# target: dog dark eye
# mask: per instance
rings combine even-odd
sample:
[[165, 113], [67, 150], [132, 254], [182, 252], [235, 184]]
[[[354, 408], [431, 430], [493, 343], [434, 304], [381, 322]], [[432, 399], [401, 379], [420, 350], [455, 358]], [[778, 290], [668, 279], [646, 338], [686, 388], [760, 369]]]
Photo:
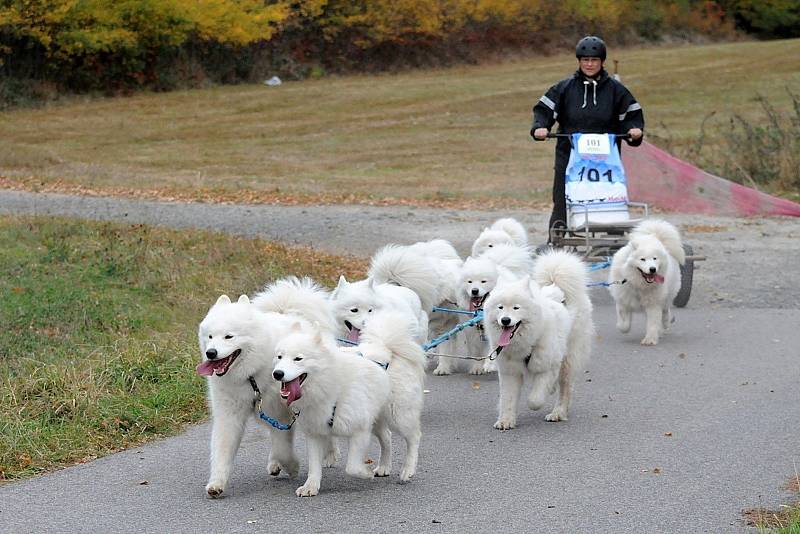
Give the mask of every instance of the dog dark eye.
[[490, 244], [489, 243], [488, 248], [493, 248], [493, 246], [494, 245]]
[[295, 356], [294, 361], [302, 361], [303, 358], [301, 357], [296, 357]]
[[646, 258], [640, 258], [641, 261], [646, 261]]
[[349, 312], [356, 313], [358, 312], [358, 308], [353, 308], [349, 310], [351, 311]]
[[213, 336], [211, 335], [207, 336], [210, 338], [208, 339], [213, 339]]
[[515, 306], [514, 305], [513, 310], [519, 310], [520, 308], [519, 306]]
[[482, 280], [481, 283], [484, 284], [488, 282], [486, 280]]
[[500, 305], [499, 304], [498, 309], [502, 310], [504, 308], [502, 307], [504, 306]]
[[282, 359], [282, 355], [278, 354], [280, 355], [277, 355], [277, 359], [280, 360]]
[[472, 284], [472, 280], [468, 280], [467, 282], [468, 284]]
[[229, 340], [227, 339], [232, 339], [233, 337], [233, 335], [232, 335], [228, 334], [230, 335], [226, 335], [225, 334], [224, 339]]
[[370, 309], [369, 308], [368, 313], [372, 313], [372, 311], [374, 310]]
[[658, 258], [654, 257], [653, 260], [656, 261], [657, 259]]

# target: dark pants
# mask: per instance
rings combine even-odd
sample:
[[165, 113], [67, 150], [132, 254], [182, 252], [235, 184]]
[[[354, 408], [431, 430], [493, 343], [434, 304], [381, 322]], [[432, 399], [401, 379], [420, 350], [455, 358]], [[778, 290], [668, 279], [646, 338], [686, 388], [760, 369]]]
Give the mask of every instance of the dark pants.
[[555, 226], [566, 227], [567, 213], [565, 195], [565, 175], [570, 153], [570, 145], [568, 140], [564, 139], [559, 139], [555, 152], [554, 178], [553, 185], [553, 208], [548, 228], [552, 230]]

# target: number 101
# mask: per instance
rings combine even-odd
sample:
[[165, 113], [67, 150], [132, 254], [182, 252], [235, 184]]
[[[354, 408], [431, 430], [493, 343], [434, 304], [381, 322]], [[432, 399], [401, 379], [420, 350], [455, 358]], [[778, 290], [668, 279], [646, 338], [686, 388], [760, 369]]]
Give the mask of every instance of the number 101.
[[599, 182], [601, 176], [606, 177], [608, 182], [612, 182], [612, 171], [613, 170], [609, 169], [601, 175], [596, 168], [588, 168], [588, 169], [584, 166], [579, 170], [580, 181], [584, 181], [584, 177], [588, 181], [595, 182]]

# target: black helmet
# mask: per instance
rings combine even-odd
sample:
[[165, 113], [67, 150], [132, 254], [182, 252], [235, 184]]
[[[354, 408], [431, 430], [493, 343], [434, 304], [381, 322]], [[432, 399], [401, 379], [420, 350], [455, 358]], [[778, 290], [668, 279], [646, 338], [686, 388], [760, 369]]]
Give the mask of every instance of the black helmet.
[[602, 61], [606, 61], [606, 46], [603, 40], [595, 36], [586, 36], [577, 43], [576, 50], [576, 58], [587, 57], [599, 57]]

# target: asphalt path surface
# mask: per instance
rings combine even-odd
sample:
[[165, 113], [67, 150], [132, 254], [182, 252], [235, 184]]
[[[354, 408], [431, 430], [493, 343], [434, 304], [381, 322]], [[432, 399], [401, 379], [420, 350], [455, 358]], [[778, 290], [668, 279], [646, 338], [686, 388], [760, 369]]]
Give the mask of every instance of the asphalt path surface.
[[[680, 225], [697, 252], [708, 257], [697, 269], [690, 306], [676, 311], [676, 322], [657, 347], [642, 347], [643, 319], [636, 317], [630, 335], [615, 331], [612, 304], [604, 290], [593, 290], [599, 336], [588, 369], [577, 379], [570, 421], [546, 424], [542, 412], [530, 412], [522, 405], [516, 430], [496, 432], [497, 376], [428, 376], [419, 471], [411, 484], [400, 484], [396, 473], [405, 450], [396, 438], [394, 476], [368, 481], [348, 478], [341, 467], [324, 470], [320, 495], [306, 500], [293, 495], [305, 476], [305, 444], [301, 436], [297, 446], [302, 463], [298, 480], [267, 475], [268, 433], [253, 421], [239, 452], [227, 498], [208, 500], [203, 489], [208, 473], [209, 425], [197, 425], [181, 435], [43, 476], [0, 487], [0, 532], [492, 532], [747, 532], [740, 510], [760, 506], [774, 509], [792, 498], [781, 488], [800, 462], [800, 289], [798, 283], [800, 221], [789, 219], [749, 220], [664, 214], [665, 218]], [[353, 206], [282, 207], [165, 203], [0, 191], [0, 214], [45, 214], [215, 230], [312, 246], [331, 252], [368, 256], [382, 243], [406, 243], [438, 237], [450, 239], [463, 254], [481, 228], [500, 216], [514, 215], [526, 225], [535, 244], [547, 218], [546, 213], [488, 212]]]

